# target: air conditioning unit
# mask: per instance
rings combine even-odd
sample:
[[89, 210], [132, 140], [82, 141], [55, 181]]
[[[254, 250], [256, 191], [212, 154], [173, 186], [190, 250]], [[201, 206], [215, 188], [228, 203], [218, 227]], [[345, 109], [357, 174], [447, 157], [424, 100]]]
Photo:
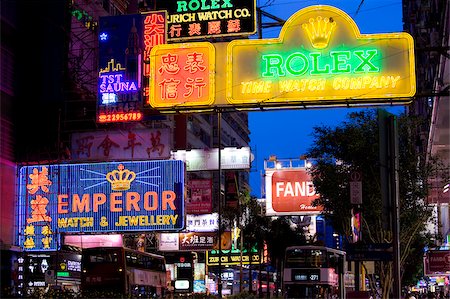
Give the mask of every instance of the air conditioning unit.
[[51, 285], [51, 284], [55, 284], [55, 275], [54, 270], [47, 270], [45, 273], [45, 280], [46, 284]]

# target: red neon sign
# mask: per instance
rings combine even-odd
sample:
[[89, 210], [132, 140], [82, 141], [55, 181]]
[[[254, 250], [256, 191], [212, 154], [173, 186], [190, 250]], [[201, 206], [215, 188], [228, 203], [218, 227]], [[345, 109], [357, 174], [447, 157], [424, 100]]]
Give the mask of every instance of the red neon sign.
[[140, 112], [131, 112], [127, 113], [119, 113], [103, 114], [99, 114], [98, 117], [98, 122], [102, 123], [111, 122], [116, 122], [133, 121], [137, 121], [142, 120], [143, 116], [144, 115]]
[[158, 108], [181, 106], [198, 106], [211, 105], [214, 100], [214, 80], [215, 48], [209, 43], [198, 43], [190, 45], [183, 44], [159, 45], [154, 47], [152, 51], [151, 60], [152, 76], [153, 80], [150, 81], [151, 91], [149, 102], [153, 107]]

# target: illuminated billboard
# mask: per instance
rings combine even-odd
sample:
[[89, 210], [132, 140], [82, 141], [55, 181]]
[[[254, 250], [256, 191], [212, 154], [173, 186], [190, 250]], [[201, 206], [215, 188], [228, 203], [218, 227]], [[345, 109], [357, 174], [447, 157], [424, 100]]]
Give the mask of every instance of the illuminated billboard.
[[[172, 154], [173, 159], [185, 161], [187, 171], [217, 170], [219, 169], [219, 152], [217, 148], [204, 150], [202, 149], [193, 149], [188, 151], [182, 150], [173, 151]], [[236, 148], [234, 147], [227, 147], [222, 149], [221, 150], [221, 168], [225, 170], [249, 169], [251, 161], [253, 161], [253, 157], [249, 147]]]
[[450, 251], [448, 250], [431, 250], [426, 253], [426, 254], [424, 258], [424, 262], [425, 274], [428, 275], [432, 275], [438, 273], [446, 273], [450, 271]]
[[215, 96], [215, 49], [211, 43], [203, 42], [187, 44], [158, 45], [152, 48], [150, 61], [151, 69], [150, 91], [149, 104], [155, 108], [159, 108], [193, 106], [209, 106], [213, 104]]
[[68, 164], [25, 166], [20, 169], [19, 186], [19, 209], [18, 213], [19, 243], [26, 250], [47, 250], [56, 249], [59, 233], [90, 233], [146, 231], [178, 231], [184, 227], [184, 183], [185, 167], [183, 161], [171, 160], [160, 161], [122, 162], [87, 164]]
[[187, 213], [192, 214], [206, 214], [212, 212], [212, 196], [213, 192], [212, 185], [212, 179], [194, 179], [188, 181], [187, 188], [186, 204], [185, 208]]
[[265, 175], [266, 201], [266, 215], [270, 216], [289, 215], [319, 214], [322, 209], [320, 206], [313, 206], [313, 201], [319, 197], [314, 188], [311, 177], [308, 173], [306, 168], [297, 168], [293, 169], [271, 170], [266, 170]]
[[227, 50], [227, 99], [230, 104], [245, 106], [316, 105], [339, 105], [379, 103], [385, 102], [396, 103], [408, 101], [416, 92], [413, 40], [408, 33], [361, 34], [355, 22], [344, 12], [334, 7], [322, 5], [308, 7], [297, 12], [284, 24], [278, 38], [257, 40], [253, 39], [235, 40], [229, 43]]
[[252, 249], [249, 253], [245, 248], [242, 252], [238, 249], [236, 249], [232, 246], [231, 250], [220, 250], [222, 251], [216, 250], [206, 251], [206, 264], [209, 266], [216, 266], [220, 264], [225, 266], [236, 265], [249, 265], [253, 264], [257, 265], [261, 263], [261, 256], [256, 249]]
[[150, 73], [150, 52], [154, 45], [166, 43], [166, 33], [165, 12], [156, 11], [143, 14], [138, 14], [100, 17], [99, 24], [99, 70], [98, 89], [97, 122], [104, 123], [137, 121], [142, 120], [144, 116], [142, 112], [143, 100], [147, 101], [149, 89], [148, 85]]
[[[219, 241], [217, 232], [181, 232], [179, 233], [161, 233], [159, 236], [158, 249], [161, 251], [200, 251], [216, 249], [216, 251], [219, 247]], [[220, 240], [221, 242], [220, 247], [221, 245], [222, 250], [230, 250], [232, 245], [231, 232], [226, 231], [222, 232]]]
[[165, 0], [163, 1], [155, 1], [157, 10], [167, 10], [168, 14], [167, 17], [168, 29], [167, 33], [169, 41], [176, 41], [222, 37], [243, 36], [256, 33], [256, 0], [227, 0], [223, 1], [209, 0], [192, 0], [170, 1]]

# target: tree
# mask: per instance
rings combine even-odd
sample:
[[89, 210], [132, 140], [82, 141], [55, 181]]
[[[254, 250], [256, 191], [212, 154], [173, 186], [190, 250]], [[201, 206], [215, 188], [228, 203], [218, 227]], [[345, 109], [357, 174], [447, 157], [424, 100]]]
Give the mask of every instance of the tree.
[[[325, 216], [332, 221], [336, 230], [350, 242], [351, 238], [351, 212], [353, 207], [350, 202], [349, 177], [351, 172], [358, 171], [362, 173], [362, 187], [363, 201], [361, 206], [362, 216], [362, 238], [365, 243], [392, 243], [392, 231], [385, 229], [383, 225], [379, 159], [379, 134], [376, 110], [363, 110], [359, 112], [350, 113], [347, 120], [334, 128], [327, 126], [313, 128], [313, 144], [305, 155], [316, 162], [310, 171], [316, 191], [321, 195], [314, 204], [323, 206]], [[422, 263], [423, 248], [431, 237], [426, 234], [426, 225], [432, 216], [430, 207], [427, 205], [426, 198], [429, 188], [428, 179], [441, 170], [441, 165], [433, 159], [417, 152], [415, 148], [415, 129], [421, 120], [403, 115], [398, 116], [399, 154], [400, 232], [402, 275], [405, 275], [404, 269], [409, 265]], [[392, 287], [392, 280], [393, 263], [387, 262], [377, 262], [382, 288], [382, 298], [388, 298]]]
[[[302, 227], [292, 228], [290, 223], [287, 217], [267, 217], [262, 211], [261, 207], [258, 203], [256, 198], [247, 192], [241, 192], [239, 202], [239, 208], [227, 207], [223, 212], [223, 217], [226, 223], [232, 223], [236, 219], [241, 228], [242, 246], [248, 253], [255, 248], [261, 253], [266, 244], [271, 265], [277, 269], [278, 273], [277, 277], [281, 278], [282, 264], [285, 250], [288, 246], [301, 245], [306, 244], [306, 239]], [[277, 289], [281, 288], [279, 279]]]

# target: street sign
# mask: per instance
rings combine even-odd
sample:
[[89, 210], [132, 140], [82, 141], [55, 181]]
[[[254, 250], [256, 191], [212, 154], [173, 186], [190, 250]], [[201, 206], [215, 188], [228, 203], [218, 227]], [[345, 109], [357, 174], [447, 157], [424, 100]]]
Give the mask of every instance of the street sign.
[[347, 253], [346, 258], [346, 260], [351, 261], [389, 261], [393, 260], [393, 254], [392, 252], [372, 251], [363, 251], [361, 252]]
[[351, 204], [362, 204], [362, 176], [361, 172], [357, 171], [355, 171], [350, 174], [350, 180], [351, 178], [350, 185], [350, 200]]
[[388, 261], [393, 260], [393, 248], [391, 243], [383, 243], [365, 244], [361, 244], [355, 243], [357, 244], [348, 244], [348, 247], [346, 249], [347, 254], [346, 255], [346, 260], [351, 261]]

